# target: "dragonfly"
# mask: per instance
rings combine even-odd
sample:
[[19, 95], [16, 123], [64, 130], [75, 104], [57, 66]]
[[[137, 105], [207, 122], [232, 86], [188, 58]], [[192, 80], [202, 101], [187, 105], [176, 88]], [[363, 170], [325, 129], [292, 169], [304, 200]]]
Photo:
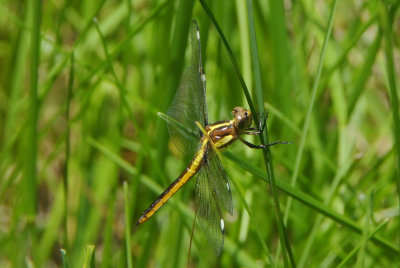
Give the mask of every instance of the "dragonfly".
[[206, 78], [202, 64], [200, 34], [197, 22], [193, 20], [190, 28], [191, 50], [191, 65], [184, 73], [174, 98], [167, 111], [167, 116], [161, 117], [166, 120], [170, 136], [179, 151], [186, 154], [193, 154], [194, 156], [188, 166], [179, 176], [143, 213], [137, 221], [137, 225], [143, 224], [151, 217], [180, 189], [192, 178], [197, 174], [197, 180], [195, 190], [196, 215], [199, 223], [215, 252], [218, 256], [223, 248], [225, 227], [223, 216], [223, 209], [232, 215], [233, 209], [231, 191], [227, 177], [220, 160], [218, 151], [224, 149], [237, 140], [254, 149], [262, 149], [280, 142], [276, 142], [266, 145], [255, 145], [243, 139], [242, 135], [260, 135], [265, 128], [266, 116], [258, 128], [251, 127], [253, 119], [251, 111], [242, 107], [235, 107], [232, 112], [233, 119], [226, 121], [222, 121], [210, 124], [208, 123], [206, 93]]

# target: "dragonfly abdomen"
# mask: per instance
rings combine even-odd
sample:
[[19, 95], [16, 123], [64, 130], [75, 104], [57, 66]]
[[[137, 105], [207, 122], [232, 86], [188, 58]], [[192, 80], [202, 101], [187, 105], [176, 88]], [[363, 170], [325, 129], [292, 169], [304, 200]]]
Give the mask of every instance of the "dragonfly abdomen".
[[137, 225], [144, 223], [170, 199], [177, 191], [197, 173], [201, 167], [202, 162], [204, 157], [206, 147], [208, 142], [207, 139], [203, 139], [201, 148], [199, 150], [186, 168], [184, 172], [170, 185], [157, 199], [157, 200], [153, 202], [147, 210], [143, 212], [142, 216], [139, 219], [136, 224]]

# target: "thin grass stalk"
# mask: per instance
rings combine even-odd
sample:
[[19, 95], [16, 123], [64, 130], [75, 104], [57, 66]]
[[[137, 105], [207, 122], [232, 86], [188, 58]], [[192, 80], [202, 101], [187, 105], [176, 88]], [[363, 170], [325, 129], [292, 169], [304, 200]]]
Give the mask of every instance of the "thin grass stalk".
[[63, 249], [60, 249], [61, 260], [62, 266], [64, 268], [69, 268], [67, 256], [67, 252], [66, 250], [62, 248]]
[[[231, 49], [220, 27], [213, 14], [204, 0], [199, 0], [207, 14], [219, 33], [225, 47], [231, 60], [233, 66], [241, 84], [248, 103], [249, 107], [253, 114], [257, 114], [257, 111], [254, 106], [249, 92], [242, 75], [239, 67]], [[271, 157], [268, 149], [264, 151], [264, 158], [269, 176], [274, 178], [273, 171], [271, 165], [268, 161]], [[285, 240], [284, 235], [284, 226], [281, 224], [279, 224], [279, 215], [277, 215], [278, 219], [278, 227], [280, 230], [280, 236], [283, 242]], [[259, 107], [263, 107], [263, 100], [261, 95], [260, 102]], [[258, 127], [259, 123], [259, 118], [255, 117], [255, 123]], [[265, 128], [264, 134], [266, 138], [266, 141], [268, 141], [267, 130]], [[284, 242], [283, 244], [285, 248], [285, 253], [287, 249], [287, 242]], [[262, 144], [264, 144], [264, 137], [260, 136]], [[275, 203], [276, 210], [279, 209], [279, 203], [278, 205]], [[284, 255], [285, 266], [288, 262]], [[274, 202], [278, 200], [274, 199]], [[288, 251], [291, 252], [291, 250]]]
[[63, 173], [64, 171], [63, 177], [64, 209], [64, 237], [63, 246], [67, 251], [69, 250], [68, 235], [68, 185], [69, 185], [68, 181], [68, 177], [69, 173], [68, 173], [70, 154], [70, 126], [71, 122], [70, 117], [70, 106], [73, 92], [72, 92], [74, 80], [74, 69], [75, 57], [73, 51], [71, 55], [70, 66], [67, 97], [66, 110], [65, 116], [66, 118], [66, 126], [65, 149], [65, 163]]
[[31, 49], [31, 66], [30, 71], [31, 81], [31, 85], [29, 101], [29, 114], [30, 118], [27, 131], [28, 142], [27, 145], [27, 158], [25, 174], [27, 190], [26, 195], [27, 200], [26, 207], [27, 214], [32, 221], [35, 218], [37, 211], [36, 181], [37, 150], [37, 128], [39, 108], [38, 103], [38, 82], [39, 70], [40, 50], [40, 46], [41, 8], [42, 8], [41, 1], [34, 1], [32, 10], [33, 14], [32, 22]]
[[[221, 29], [212, 12], [208, 6], [205, 0], [199, 0], [203, 8], [211, 21], [214, 25], [218, 32], [222, 40], [228, 54], [230, 58], [236, 74], [239, 80], [243, 90], [250, 109], [253, 114], [256, 114], [256, 111], [248, 89], [240, 70], [239, 66], [228, 43], [226, 38]], [[258, 124], [259, 120], [256, 116], [254, 119], [256, 124], [257, 126]]]
[[[381, 10], [381, 22], [384, 33], [385, 41], [385, 46], [386, 68], [388, 83], [388, 90], [390, 95], [391, 107], [393, 119], [393, 136], [395, 152], [395, 176], [397, 183], [397, 188], [399, 203], [398, 201], [399, 214], [400, 216], [400, 146], [400, 122], [398, 92], [396, 84], [396, 79], [394, 62], [393, 41], [393, 36], [394, 32], [393, 29], [394, 17], [398, 8], [400, 4], [398, 1], [394, 5], [390, 5], [387, 3], [383, 3], [383, 7]], [[400, 246], [400, 237], [397, 237], [399, 248]], [[397, 222], [399, 223], [400, 221], [398, 218]]]
[[107, 43], [105, 39], [105, 37], [100, 28], [99, 22], [98, 22], [97, 18], [93, 18], [93, 22], [98, 33], [103, 46], [104, 53], [106, 57], [106, 62], [109, 64], [107, 64], [111, 70], [112, 75], [119, 91], [120, 101], [123, 104], [119, 106], [119, 109], [118, 114], [120, 119], [122, 115], [122, 112], [124, 107], [126, 111], [130, 118], [133, 118], [133, 115], [127, 99], [126, 100], [125, 92], [128, 92], [127, 91], [124, 85], [120, 80], [118, 77], [114, 67], [112, 63], [111, 56], [108, 49]]
[[[165, 0], [163, 3], [159, 4], [148, 14], [144, 17], [140, 23], [136, 24], [136, 27], [132, 29], [132, 31], [128, 33], [124, 40], [116, 47], [110, 55], [110, 61], [112, 62], [124, 51], [126, 46], [128, 46], [132, 38], [141, 31], [142, 31], [145, 26], [150, 22], [156, 18], [169, 4], [171, 4], [172, 0]], [[86, 77], [77, 87], [77, 89], [85, 88], [92, 78], [97, 75], [103, 70], [109, 66], [109, 61], [102, 61], [99, 65], [92, 69], [90, 73]], [[93, 17], [92, 19], [91, 21], [93, 21]]]
[[[311, 196], [299, 190], [282, 180], [278, 179], [276, 181], [276, 185], [278, 189], [284, 192], [302, 203], [319, 212], [325, 216], [359, 234], [361, 234], [363, 230], [355, 221], [345, 216], [334, 211], [326, 204], [325, 204]], [[268, 182], [269, 178], [265, 172], [261, 169], [246, 161], [242, 158], [230, 152], [224, 152], [224, 155], [230, 160], [245, 170], [246, 170], [258, 178]], [[382, 237], [378, 235], [374, 235], [371, 240], [375, 243], [380, 246], [386, 250], [391, 254], [397, 255], [400, 254], [400, 249]]]
[[132, 268], [133, 267], [131, 251], [131, 242], [130, 235], [131, 237], [130, 230], [131, 226], [130, 221], [130, 211], [129, 204], [130, 202], [128, 192], [129, 192], [128, 185], [126, 181], [124, 181], [123, 186], [124, 194], [125, 214], [124, 219], [125, 217], [125, 238], [126, 256], [127, 268]]
[[[85, 26], [83, 30], [82, 30], [77, 38], [74, 42], [72, 47], [69, 53], [68, 52], [54, 70], [51, 71], [43, 88], [40, 93], [39, 98], [40, 103], [47, 95], [54, 84], [58, 76], [64, 69], [67, 65], [72, 53], [74, 52], [77, 47], [84, 39], [91, 28], [93, 19], [94, 18], [98, 15], [106, 1], [107, 0], [102, 0], [93, 14], [91, 18], [87, 21]], [[42, 37], [45, 38], [45, 36]]]
[[[302, 133], [297, 154], [294, 168], [291, 179], [291, 186], [296, 185], [297, 180], [303, 155], [305, 145], [313, 110], [315, 104], [316, 96], [321, 75], [327, 47], [328, 41], [330, 37], [332, 29], [334, 16], [335, 14], [337, 4], [337, 0], [333, 0], [332, 5], [330, 16], [328, 21], [328, 25], [322, 48], [318, 65], [317, 70], [316, 77], [313, 84], [310, 103], [309, 104], [302, 131]], [[288, 202], [285, 211], [284, 217], [284, 221], [287, 222], [288, 220], [292, 202], [291, 198], [288, 198]], [[300, 260], [299, 267], [301, 267], [304, 263], [305, 259]]]
[[[361, 243], [355, 247], [341, 262], [337, 267], [337, 268], [346, 267], [348, 267], [344, 265], [349, 265], [348, 263], [350, 259], [354, 257], [361, 247], [362, 245]], [[367, 240], [371, 239], [378, 231], [382, 229], [383, 225], [384, 227], [388, 221], [386, 220], [385, 220], [379, 224], [374, 230], [367, 235]]]
[[[246, 2], [240, 0], [236, 0], [236, 7], [238, 19], [238, 24], [240, 36], [241, 44], [240, 42], [241, 54], [241, 60], [243, 67], [243, 75], [245, 80], [249, 86], [249, 89], [253, 87], [252, 75], [251, 58], [247, 56], [251, 54], [250, 45], [249, 30], [247, 17], [247, 11]], [[269, 249], [260, 231], [262, 227], [253, 215], [253, 214], [244, 196], [239, 183], [235, 181], [234, 176], [230, 176], [231, 180], [233, 183], [239, 194], [240, 199], [245, 208], [249, 218], [251, 218], [250, 224], [255, 227], [253, 227], [257, 237], [267, 257], [265, 260], [267, 265], [274, 266], [272, 257]], [[239, 241], [241, 241], [240, 234], [239, 236]]]
[[[285, 229], [285, 225], [282, 219], [278, 195], [276, 185], [272, 161], [272, 157], [269, 146], [264, 151], [263, 149], [264, 162], [267, 172], [269, 178], [269, 182], [274, 202], [275, 213], [281, 245], [281, 246], [285, 268], [289, 266], [289, 260], [292, 267], [296, 266], [294, 258], [287, 235]], [[252, 64], [255, 83], [255, 99], [258, 112], [262, 112], [264, 109], [264, 100], [262, 86], [257, 43], [254, 22], [252, 2], [251, 0], [247, 0], [247, 4], [248, 20], [250, 37]], [[266, 125], [262, 137], [260, 134], [260, 140], [262, 144], [269, 144], [268, 132], [268, 128]]]
[[382, 33], [383, 32], [379, 31], [374, 41], [371, 45], [365, 58], [365, 62], [355, 83], [354, 89], [349, 101], [348, 115], [352, 114], [361, 94], [368, 79], [370, 74], [381, 44], [382, 37]]
[[[376, 21], [378, 16], [378, 12], [376, 11], [366, 23], [362, 25], [360, 29], [354, 34], [353, 35], [350, 41], [349, 40], [343, 50], [337, 58], [337, 60], [328, 68], [327, 69], [325, 74], [322, 79], [321, 84], [320, 82], [319, 87], [320, 89], [326, 87], [327, 84], [331, 78], [333, 74], [348, 58], [350, 52], [356, 45], [364, 34]], [[317, 94], [318, 95], [318, 91]]]
[[38, 136], [37, 129], [39, 108], [38, 99], [38, 80], [39, 74], [40, 46], [41, 40], [40, 35], [42, 2], [38, 0], [33, 2], [30, 9], [28, 9], [28, 17], [31, 10], [32, 14], [31, 56], [30, 73], [30, 82], [31, 86], [29, 94], [28, 121], [26, 132], [26, 142], [25, 146], [26, 152], [24, 182], [22, 183], [24, 188], [25, 210], [28, 222], [28, 228], [31, 241], [31, 248], [34, 261], [37, 261], [37, 251], [35, 250], [36, 238], [35, 220], [37, 213], [38, 206], [37, 201], [37, 176], [36, 172], [37, 164]]

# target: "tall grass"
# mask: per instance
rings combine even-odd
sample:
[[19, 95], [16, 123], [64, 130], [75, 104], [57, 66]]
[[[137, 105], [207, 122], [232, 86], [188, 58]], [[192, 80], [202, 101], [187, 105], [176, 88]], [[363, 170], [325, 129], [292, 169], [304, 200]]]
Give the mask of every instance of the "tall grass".
[[292, 144], [274, 146], [264, 153], [235, 143], [223, 155], [223, 163], [231, 181], [234, 206], [234, 216], [225, 215], [226, 237], [222, 254], [215, 257], [200, 229], [195, 227], [189, 265], [195, 267], [321, 267], [390, 267], [400, 263], [400, 178], [400, 125], [398, 105], [399, 49], [399, 2], [371, 1], [361, 3], [354, 1], [170, 1], [45, 1], [23, 2], [4, 0], [0, 6], [1, 63], [0, 76], [0, 267], [186, 267], [194, 215], [195, 178], [146, 223], [138, 227], [133, 226], [139, 215], [180, 174], [191, 158], [181, 155], [170, 141], [165, 123], [157, 116], [157, 112], [165, 112], [190, 61], [188, 34], [191, 20], [196, 18], [200, 26], [204, 69], [207, 77], [207, 94], [210, 122], [228, 119], [233, 106], [248, 106], [255, 112], [265, 110], [269, 112], [267, 132], [253, 143], [281, 140]]

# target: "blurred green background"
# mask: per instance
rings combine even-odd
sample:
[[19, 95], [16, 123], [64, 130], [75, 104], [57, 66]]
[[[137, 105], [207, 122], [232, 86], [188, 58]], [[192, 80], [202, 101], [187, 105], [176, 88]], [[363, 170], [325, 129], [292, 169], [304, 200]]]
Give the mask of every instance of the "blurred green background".
[[[0, 267], [80, 267], [87, 263], [97, 267], [186, 267], [194, 214], [194, 180], [190, 181], [173, 199], [145, 224], [135, 228], [136, 219], [181, 172], [191, 159], [179, 153], [170, 141], [165, 123], [156, 113], [165, 112], [178, 87], [181, 76], [190, 61], [188, 35], [191, 19], [197, 19], [201, 30], [203, 63], [207, 78], [207, 96], [210, 122], [229, 119], [233, 106], [248, 106], [239, 78], [220, 36], [210, 17], [214, 16], [227, 40], [250, 92], [262, 92], [265, 111], [269, 111], [268, 134], [270, 141], [283, 140], [292, 144], [271, 147], [271, 165], [274, 169], [280, 212], [286, 227], [284, 231], [278, 228], [274, 199], [267, 176], [262, 152], [250, 149], [238, 143], [231, 146], [222, 160], [231, 181], [234, 205], [234, 216], [225, 215], [226, 237], [222, 255], [215, 256], [199, 228], [195, 227], [189, 267], [281, 267], [295, 264], [300, 267], [393, 267], [400, 262], [399, 178], [400, 162], [400, 126], [398, 108], [400, 28], [399, 1], [217, 1], [208, 1], [209, 11], [199, 1], [179, 0], [152, 1], [144, 0], [112, 1], [22, 1], [0, 0]], [[288, 246], [280, 247], [282, 237], [287, 237]], [[95, 245], [91, 256], [87, 245]], [[250, 36], [256, 36], [258, 57], [254, 40]]]

